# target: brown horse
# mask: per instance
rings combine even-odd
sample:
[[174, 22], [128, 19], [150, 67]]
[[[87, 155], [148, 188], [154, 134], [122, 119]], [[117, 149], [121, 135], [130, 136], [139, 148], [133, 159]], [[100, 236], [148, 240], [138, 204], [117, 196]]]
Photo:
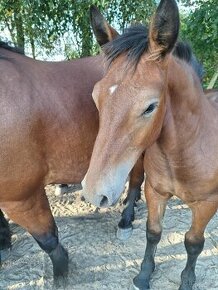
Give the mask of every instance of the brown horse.
[[[114, 32], [97, 10], [93, 7], [91, 11], [93, 28], [98, 41], [101, 45], [111, 40], [112, 41], [102, 47], [109, 61], [108, 71], [102, 80], [94, 86], [93, 97], [99, 111], [100, 125], [88, 171], [84, 180], [84, 193], [89, 201], [98, 206], [109, 206], [116, 203], [122, 191], [129, 172], [140, 155], [144, 152], [144, 168], [146, 173], [145, 192], [148, 209], [147, 232], [147, 244], [144, 259], [141, 266], [141, 270], [134, 280], [134, 288], [142, 290], [149, 289], [149, 282], [155, 266], [154, 258], [156, 247], [161, 238], [162, 226], [162, 220], [167, 202], [173, 195], [177, 196], [189, 206], [192, 212], [192, 226], [185, 236], [185, 245], [187, 253], [187, 264], [181, 275], [181, 281], [180, 290], [191, 290], [195, 280], [195, 264], [204, 244], [204, 233], [206, 226], [217, 210], [218, 206], [218, 107], [211, 96], [206, 97], [196, 73], [196, 68], [191, 62], [191, 50], [183, 44], [176, 42], [179, 30], [179, 14], [175, 0], [161, 0], [156, 12], [150, 25], [148, 34], [141, 26], [135, 27], [113, 40]], [[214, 100], [218, 97], [217, 92], [214, 92]]]
[[[55, 278], [58, 282], [58, 277], [65, 276], [68, 270], [68, 256], [66, 251], [58, 241], [58, 232], [48, 202], [44, 188], [46, 184], [65, 183], [80, 183], [87, 171], [99, 124], [98, 112], [91, 96], [94, 85], [102, 77], [104, 69], [102, 56], [90, 57], [66, 62], [48, 62], [36, 61], [18, 53], [17, 49], [10, 47], [7, 44], [0, 42], [0, 98], [1, 102], [0, 127], [0, 207], [12, 220], [26, 229], [35, 239], [43, 250], [48, 253], [52, 261]], [[140, 188], [144, 174], [142, 160], [135, 166], [142, 168], [130, 176], [130, 184], [129, 193], [135, 195]], [[8, 225], [0, 210], [0, 249], [10, 246], [10, 235]]]

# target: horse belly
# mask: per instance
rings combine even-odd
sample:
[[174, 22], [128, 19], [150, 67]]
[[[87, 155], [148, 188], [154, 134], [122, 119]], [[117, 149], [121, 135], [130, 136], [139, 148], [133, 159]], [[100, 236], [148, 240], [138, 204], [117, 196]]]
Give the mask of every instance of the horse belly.
[[94, 113], [91, 122], [85, 115], [80, 122], [71, 122], [71, 125], [67, 126], [61, 126], [66, 129], [57, 129], [56, 132], [50, 132], [50, 136], [46, 136], [48, 137], [46, 148], [47, 154], [47, 159], [49, 170], [45, 182], [46, 184], [57, 183], [80, 183], [84, 177], [88, 169], [89, 164], [91, 156], [98, 130], [98, 120]]
[[217, 178], [205, 178], [205, 180], [202, 176], [202, 179], [197, 180], [190, 178], [189, 182], [185, 184], [182, 183], [177, 180], [174, 182], [175, 192], [174, 194], [186, 203], [190, 203], [198, 201], [205, 201], [218, 202], [218, 189]]
[[46, 174], [47, 168], [46, 164], [43, 160], [42, 156], [36, 151], [27, 150], [29, 146], [25, 147], [25, 140], [19, 147], [14, 144], [13, 148], [4, 148], [0, 155], [0, 201], [21, 200], [29, 196], [39, 187], [43, 186], [43, 181]]
[[77, 150], [73, 151], [72, 150], [70, 155], [67, 151], [65, 154], [61, 154], [54, 159], [49, 161], [49, 171], [47, 175], [45, 180], [45, 184], [64, 183], [80, 183], [85, 175], [88, 168], [91, 156], [93, 146], [87, 151], [82, 151], [78, 152]]

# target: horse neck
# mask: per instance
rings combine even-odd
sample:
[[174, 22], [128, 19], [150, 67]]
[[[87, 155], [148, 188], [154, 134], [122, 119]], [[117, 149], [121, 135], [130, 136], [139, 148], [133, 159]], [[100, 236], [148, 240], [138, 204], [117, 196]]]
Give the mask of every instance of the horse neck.
[[160, 138], [168, 143], [170, 142], [175, 145], [179, 144], [184, 146], [190, 143], [194, 143], [202, 136], [209, 126], [210, 118], [208, 118], [208, 113], [210, 116], [214, 114], [212, 107], [205, 96], [199, 79], [189, 64], [173, 57], [169, 58], [168, 75], [168, 87], [166, 99], [166, 112], [162, 130]]

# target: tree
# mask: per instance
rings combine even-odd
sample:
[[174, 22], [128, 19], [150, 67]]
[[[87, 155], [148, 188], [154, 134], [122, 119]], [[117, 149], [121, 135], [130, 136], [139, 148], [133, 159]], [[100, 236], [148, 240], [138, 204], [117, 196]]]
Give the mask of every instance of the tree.
[[[217, 1], [213, 0], [199, 0], [191, 1], [183, 0], [185, 5], [191, 8], [191, 12], [185, 17], [183, 23], [182, 38], [191, 41], [192, 46], [194, 51], [198, 58], [203, 64], [205, 68], [205, 84], [208, 83], [214, 74], [218, 69], [218, 61], [217, 63], [218, 55], [218, 50], [217, 52], [218, 44], [218, 28], [217, 5]], [[218, 87], [218, 83], [216, 82], [215, 86]]]
[[[153, 12], [155, 5], [155, 0], [150, 0], [146, 1], [146, 5], [143, 1], [134, 0], [130, 1], [131, 0], [97, 1], [90, 0], [88, 1], [76, 1], [76, 7], [72, 6], [71, 8], [72, 14], [72, 24], [76, 41], [76, 45], [78, 53], [77, 56], [85, 56], [99, 52], [99, 48], [94, 38], [90, 25], [89, 9], [92, 4], [96, 5], [104, 15], [108, 21], [120, 31], [122, 32], [131, 22], [139, 22], [141, 21], [145, 23], [147, 22]], [[70, 47], [68, 43], [66, 52], [68, 57], [75, 56], [75, 51], [70, 50]]]
[[31, 47], [32, 55], [35, 59], [36, 53], [36, 47], [43, 48], [50, 51], [54, 48], [54, 44], [65, 30], [66, 31], [69, 22], [68, 5], [69, 1], [65, 0], [59, 1], [51, 0], [53, 1], [29, 0], [2, 0], [0, 3], [0, 19], [2, 30], [7, 27], [10, 33], [12, 41], [17, 45], [24, 50], [29, 46]]
[[[93, 42], [94, 38], [90, 27], [89, 8], [91, 4], [97, 5], [101, 11], [105, 11], [105, 15], [109, 21], [114, 23], [121, 32], [129, 23], [136, 20], [139, 21], [143, 20], [146, 21], [152, 12], [155, 4], [155, 0], [148, 0], [145, 5], [142, 1], [131, 0], [119, 0], [111, 1], [89, 0], [85, 1], [79, 0], [75, 1], [63, 0], [51, 0], [47, 1], [39, 0], [2, 0], [0, 4], [0, 22], [3, 30], [6, 26], [10, 32], [12, 41], [24, 50], [30, 46], [32, 55], [35, 59], [37, 48], [46, 50], [50, 54], [60, 39], [67, 45], [65, 51], [68, 55], [81, 56], [86, 56], [98, 51], [97, 47]], [[75, 50], [71, 53], [69, 48], [72, 43]]]
[[[156, 5], [157, 0], [149, 0], [145, 1], [133, 0], [71, 0], [1, 0], [0, 5], [0, 28], [3, 30], [7, 27], [10, 32], [11, 38], [13, 42], [26, 51], [30, 50], [33, 57], [37, 57], [42, 51], [49, 55], [57, 53], [57, 49], [63, 48], [61, 52], [67, 58], [86, 56], [99, 52], [99, 47], [96, 43], [90, 25], [89, 12], [89, 8], [91, 4], [98, 6], [101, 11], [110, 23], [120, 32], [130, 24], [136, 22], [148, 23]], [[194, 52], [205, 67], [205, 81], [207, 84], [218, 68], [217, 59], [218, 36], [217, 0], [181, 0], [185, 7], [189, 8], [187, 13], [181, 14], [181, 38], [191, 42]]]

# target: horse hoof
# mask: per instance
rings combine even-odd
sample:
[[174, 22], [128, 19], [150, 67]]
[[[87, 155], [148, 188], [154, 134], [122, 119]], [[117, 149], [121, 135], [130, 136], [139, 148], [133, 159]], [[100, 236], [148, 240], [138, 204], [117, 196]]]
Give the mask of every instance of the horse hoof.
[[134, 285], [134, 283], [131, 283], [130, 288], [129, 286], [129, 290], [141, 290], [139, 288]]
[[179, 289], [177, 290], [192, 290], [193, 289], [191, 285], [185, 285], [187, 286], [180, 285]]
[[68, 192], [68, 186], [56, 186], [55, 192], [55, 196], [58, 196], [63, 195], [63, 194]]
[[62, 275], [64, 276], [59, 276], [54, 278], [53, 289], [57, 290], [60, 289], [66, 289], [68, 283], [66, 282], [68, 281], [67, 276], [66, 276]]
[[123, 241], [127, 240], [131, 237], [133, 230], [133, 228], [131, 227], [124, 229], [126, 228], [122, 228], [118, 227], [116, 235], [119, 240]]

